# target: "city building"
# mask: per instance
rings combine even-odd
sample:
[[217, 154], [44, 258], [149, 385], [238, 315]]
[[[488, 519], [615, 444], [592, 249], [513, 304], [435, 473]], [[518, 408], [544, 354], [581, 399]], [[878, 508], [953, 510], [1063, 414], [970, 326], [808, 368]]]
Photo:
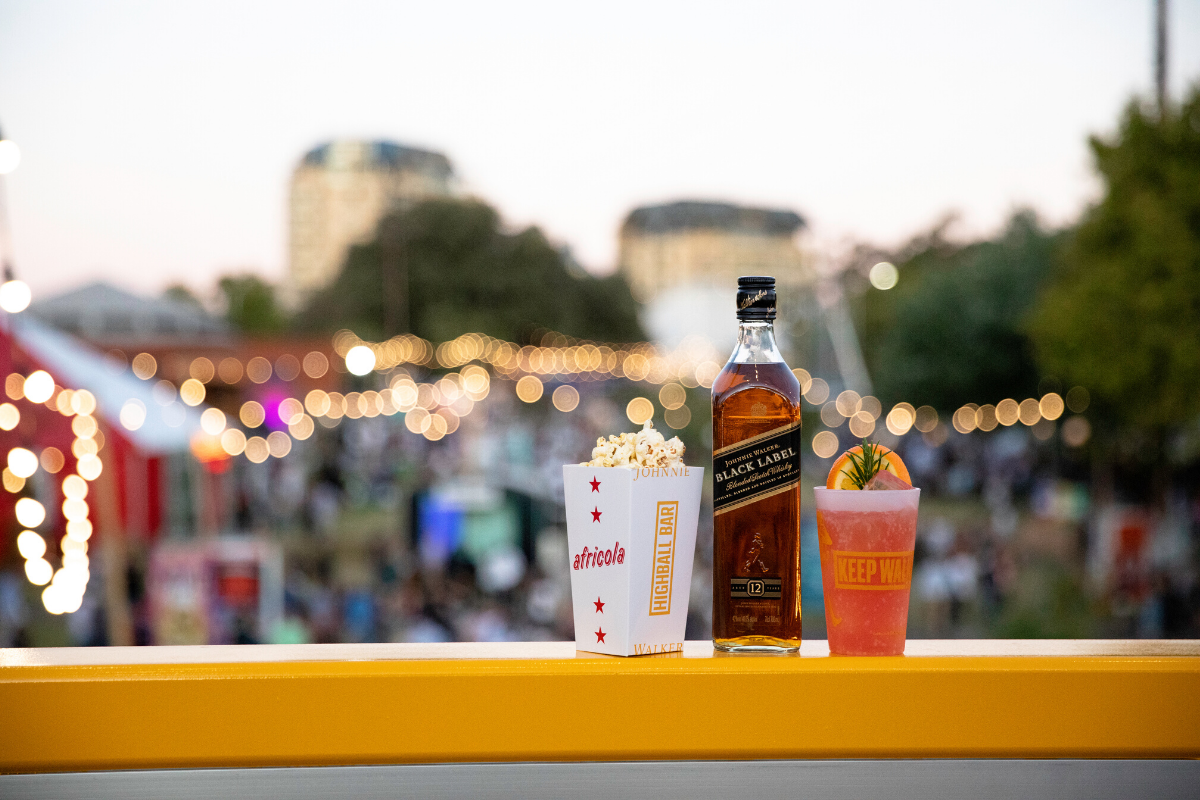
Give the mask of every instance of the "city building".
[[620, 231], [619, 264], [638, 300], [650, 301], [662, 290], [693, 284], [704, 284], [724, 288], [735, 287], [737, 276], [751, 274], [773, 274], [780, 284], [803, 284], [809, 282], [810, 273], [807, 262], [797, 243], [797, 236], [806, 226], [805, 220], [793, 211], [747, 207], [717, 202], [680, 201], [662, 205], [640, 207], [630, 212]]
[[810, 262], [797, 240], [806, 227], [804, 219], [793, 211], [750, 207], [718, 202], [680, 201], [673, 203], [635, 208], [625, 219], [619, 235], [619, 270], [625, 275], [636, 298], [644, 304], [643, 323], [656, 343], [673, 348], [690, 336], [699, 336], [723, 350], [732, 343], [736, 330], [732, 302], [738, 276], [758, 274], [775, 276], [783, 298], [787, 290], [808, 290], [814, 280]]
[[289, 202], [289, 277], [283, 299], [294, 307], [314, 292], [326, 286], [339, 274], [350, 246], [370, 240], [380, 219], [388, 212], [427, 198], [450, 195], [453, 175], [451, 164], [444, 155], [388, 142], [339, 140], [321, 145], [307, 153], [293, 172]]

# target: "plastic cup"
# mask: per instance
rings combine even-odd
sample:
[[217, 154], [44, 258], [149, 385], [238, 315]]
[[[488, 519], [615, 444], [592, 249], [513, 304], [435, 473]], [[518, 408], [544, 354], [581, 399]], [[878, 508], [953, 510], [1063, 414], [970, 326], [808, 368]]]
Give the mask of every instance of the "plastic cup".
[[833, 490], [817, 487], [814, 491], [829, 646], [832, 654], [867, 656], [904, 654], [920, 489], [875, 491]]

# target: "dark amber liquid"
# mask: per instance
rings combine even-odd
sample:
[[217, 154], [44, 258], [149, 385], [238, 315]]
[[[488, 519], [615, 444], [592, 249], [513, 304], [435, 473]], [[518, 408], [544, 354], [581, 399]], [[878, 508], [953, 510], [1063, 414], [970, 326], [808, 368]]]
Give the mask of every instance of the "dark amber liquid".
[[[801, 636], [800, 533], [800, 486], [714, 517], [713, 629], [714, 643], [725, 649], [778, 649], [799, 647]], [[798, 381], [784, 363], [745, 364], [729, 363], [713, 383], [713, 451], [799, 420], [801, 393]], [[765, 573], [782, 578], [782, 597], [778, 600], [733, 599], [730, 595], [731, 577], [762, 577]]]

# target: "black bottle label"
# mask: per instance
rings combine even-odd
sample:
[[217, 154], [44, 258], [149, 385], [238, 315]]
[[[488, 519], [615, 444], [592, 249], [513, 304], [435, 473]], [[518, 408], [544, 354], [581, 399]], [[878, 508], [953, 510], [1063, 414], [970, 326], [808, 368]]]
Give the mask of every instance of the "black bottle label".
[[714, 513], [718, 515], [796, 487], [800, 480], [801, 424], [796, 422], [766, 432], [715, 451], [713, 455], [714, 469]]
[[758, 578], [750, 577], [732, 577], [730, 581], [730, 597], [736, 599], [780, 600], [782, 596], [782, 579], [775, 577]]

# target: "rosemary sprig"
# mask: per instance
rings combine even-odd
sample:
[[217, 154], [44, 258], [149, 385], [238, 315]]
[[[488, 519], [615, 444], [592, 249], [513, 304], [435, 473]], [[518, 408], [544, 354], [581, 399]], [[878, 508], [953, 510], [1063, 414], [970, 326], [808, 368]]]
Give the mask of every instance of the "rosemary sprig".
[[848, 453], [851, 464], [849, 475], [850, 479], [859, 490], [863, 490], [868, 482], [883, 468], [883, 452], [877, 444], [868, 441], [864, 438], [862, 442], [862, 454], [852, 452]]

